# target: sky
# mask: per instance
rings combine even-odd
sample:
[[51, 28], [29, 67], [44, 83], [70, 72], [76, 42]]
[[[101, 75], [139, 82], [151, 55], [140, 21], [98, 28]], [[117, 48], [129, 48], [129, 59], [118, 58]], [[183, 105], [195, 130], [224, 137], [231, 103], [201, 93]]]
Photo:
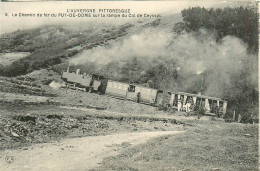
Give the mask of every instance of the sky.
[[[182, 9], [187, 8], [193, 6], [203, 6], [207, 8], [211, 7], [222, 6], [226, 6], [227, 2], [228, 1], [164, 1], [101, 1], [42, 1], [40, 2], [0, 2], [0, 34], [16, 31], [16, 30], [21, 29], [19, 30], [34, 28], [46, 25], [73, 25], [94, 20], [97, 22], [108, 20], [109, 19], [100, 18], [96, 19], [92, 18], [69, 18], [55, 17], [57, 18], [47, 17], [42, 18], [36, 17], [13, 17], [12, 15], [15, 13], [33, 13], [35, 14], [40, 13], [57, 13], [65, 13], [67, 9], [119, 9], [131, 9], [131, 13], [136, 13], [161, 14], [162, 16], [171, 14], [180, 13]], [[124, 19], [114, 19], [114, 18], [107, 22], [120, 22]], [[8, 16], [5, 15], [8, 13]]]

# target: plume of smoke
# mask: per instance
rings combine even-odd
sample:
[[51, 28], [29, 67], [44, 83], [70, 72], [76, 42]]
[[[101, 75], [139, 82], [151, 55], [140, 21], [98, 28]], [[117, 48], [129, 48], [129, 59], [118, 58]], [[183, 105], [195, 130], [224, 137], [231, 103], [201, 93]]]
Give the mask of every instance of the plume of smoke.
[[[248, 56], [247, 51], [247, 45], [241, 40], [235, 37], [229, 36], [224, 37], [220, 42], [216, 43], [215, 39], [215, 35], [204, 30], [201, 30], [200, 34], [196, 33], [186, 33], [181, 35], [177, 35], [166, 29], [164, 30], [159, 30], [156, 28], [148, 28], [140, 32], [132, 35], [120, 41], [116, 41], [109, 46], [111, 47], [98, 47], [90, 50], [86, 50], [79, 54], [69, 62], [75, 65], [89, 62], [93, 62], [102, 66], [113, 61], [124, 61], [133, 57], [140, 58], [145, 58], [152, 66], [154, 58], [158, 61], [173, 61], [178, 65], [175, 65], [179, 74], [183, 79], [178, 85], [180, 86], [179, 90], [190, 90], [194, 83], [188, 80], [195, 80], [191, 77], [202, 77], [206, 80], [203, 83], [206, 88], [203, 93], [207, 95], [215, 96], [219, 97], [234, 96], [242, 92], [241, 88], [233, 83], [241, 84], [234, 80], [240, 78], [243, 85], [245, 81], [249, 81], [242, 77], [245, 76], [253, 83], [257, 88], [257, 58], [254, 56]], [[206, 77], [203, 73], [207, 73]], [[250, 67], [250, 72], [247, 71]]]
[[[146, 57], [151, 59], [155, 58], [159, 56], [163, 56], [167, 55], [167, 47], [169, 46], [172, 36], [168, 34], [164, 31], [156, 32], [150, 29], [147, 29], [139, 34], [135, 34], [123, 40], [116, 42], [112, 43], [109, 47], [100, 46], [96, 48], [90, 50], [86, 50], [79, 54], [73, 59], [71, 60], [71, 64], [78, 65], [76, 64], [84, 63], [89, 61], [92, 62], [96, 62], [97, 64], [104, 65], [112, 61], [119, 60], [124, 60], [128, 59], [132, 57]], [[159, 52], [158, 49], [162, 49]]]

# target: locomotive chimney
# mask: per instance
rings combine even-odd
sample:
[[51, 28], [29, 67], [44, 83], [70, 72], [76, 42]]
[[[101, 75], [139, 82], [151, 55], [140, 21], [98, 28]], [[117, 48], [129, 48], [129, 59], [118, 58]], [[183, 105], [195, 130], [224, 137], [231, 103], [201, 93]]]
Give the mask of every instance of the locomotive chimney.
[[80, 73], [80, 69], [77, 69], [76, 72], [77, 75], [81, 74]]
[[70, 72], [70, 67], [68, 66], [67, 68], [67, 72]]

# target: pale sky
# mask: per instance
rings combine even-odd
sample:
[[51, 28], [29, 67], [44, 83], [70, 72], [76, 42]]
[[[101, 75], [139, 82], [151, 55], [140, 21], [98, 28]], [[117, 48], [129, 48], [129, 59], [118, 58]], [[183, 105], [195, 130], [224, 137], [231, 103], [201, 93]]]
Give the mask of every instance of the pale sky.
[[[12, 17], [12, 13], [52, 13], [66, 13], [67, 9], [125, 9], [131, 9], [131, 13], [135, 13], [162, 14], [162, 16], [169, 14], [180, 13], [182, 9], [187, 8], [191, 6], [203, 6], [207, 8], [217, 6], [222, 6], [226, 4], [226, 1], [161, 1], [42, 1], [40, 2], [0, 2], [0, 34], [15, 31], [19, 29], [27, 29], [42, 26], [44, 25], [61, 24], [73, 25], [92, 20], [93, 18], [54, 18], [50, 17], [46, 18], [28, 17]], [[94, 19], [96, 21], [102, 21], [107, 20], [104, 18]], [[125, 19], [113, 19], [109, 20], [112, 22], [121, 20]], [[6, 12], [10, 16], [4, 16]]]

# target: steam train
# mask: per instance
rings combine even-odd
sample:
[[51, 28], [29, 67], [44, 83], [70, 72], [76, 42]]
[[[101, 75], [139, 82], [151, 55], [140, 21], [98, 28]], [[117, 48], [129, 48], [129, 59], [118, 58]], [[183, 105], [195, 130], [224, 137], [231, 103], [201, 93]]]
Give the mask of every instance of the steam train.
[[70, 68], [68, 67], [67, 71], [63, 72], [61, 77], [65, 82], [67, 88], [76, 89], [91, 92], [95, 92], [116, 98], [124, 100], [128, 100], [133, 101], [144, 104], [156, 106], [160, 106], [164, 105], [171, 109], [188, 112], [201, 111], [205, 114], [216, 116], [224, 117], [226, 113], [227, 105], [227, 101], [223, 99], [219, 98], [206, 96], [199, 94], [193, 94], [181, 92], [168, 92], [161, 90], [142, 86], [138, 85], [125, 83], [107, 79], [102, 76], [98, 74], [81, 74], [79, 69], [76, 70], [76, 72], [70, 72]]

